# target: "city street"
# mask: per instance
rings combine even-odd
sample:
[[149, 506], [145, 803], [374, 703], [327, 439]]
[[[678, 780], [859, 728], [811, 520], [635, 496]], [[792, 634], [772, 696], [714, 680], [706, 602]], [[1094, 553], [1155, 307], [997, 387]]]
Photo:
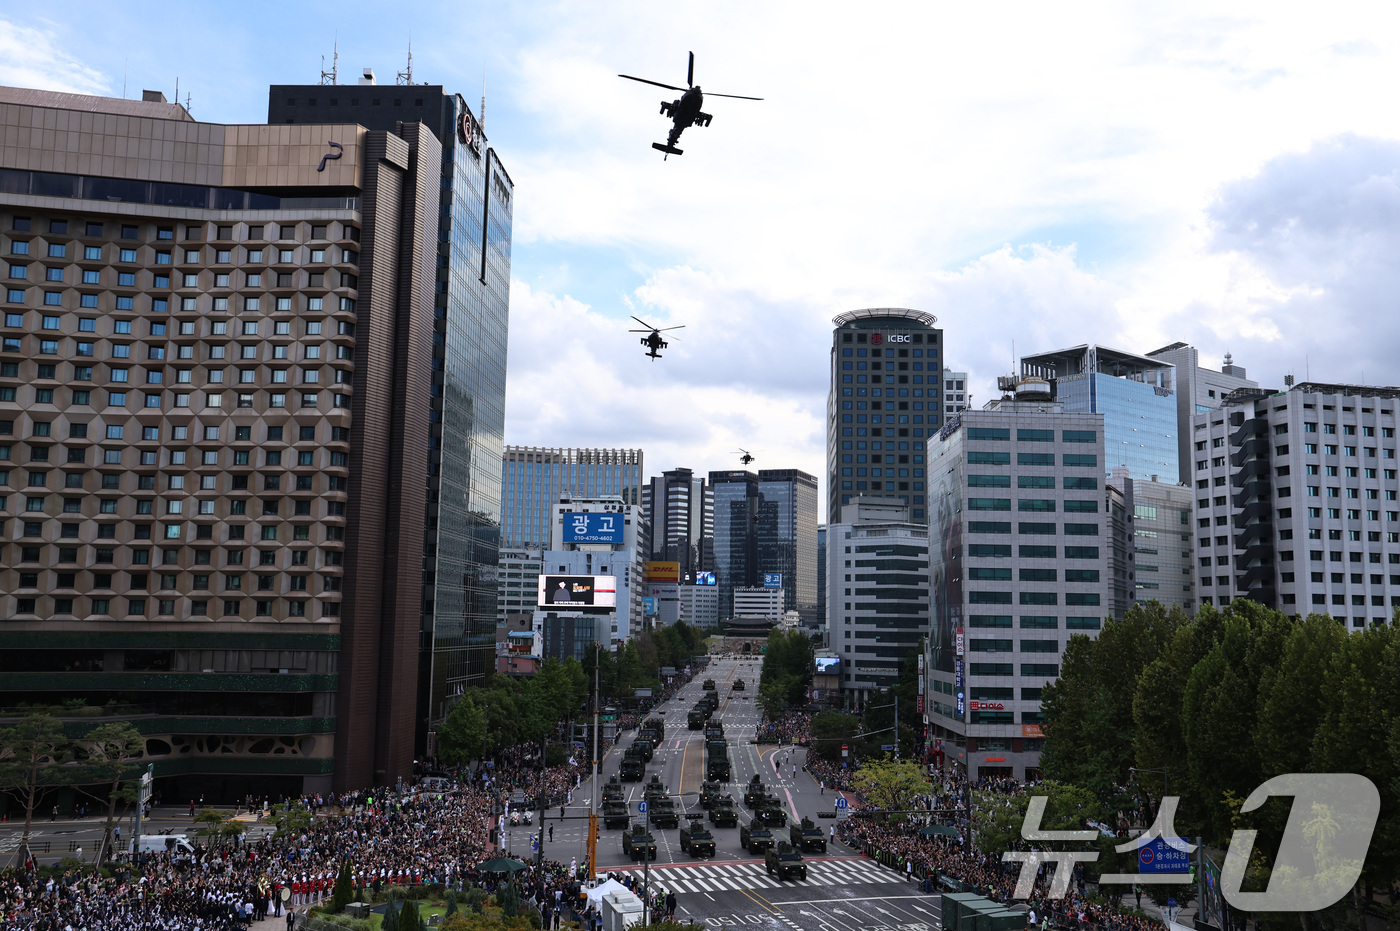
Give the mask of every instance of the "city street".
[[[896, 927], [912, 931], [938, 928], [937, 897], [922, 894], [901, 875], [838, 843], [828, 845], [827, 853], [804, 856], [808, 871], [806, 880], [779, 880], [766, 874], [763, 861], [739, 846], [739, 828], [719, 828], [705, 821], [716, 841], [716, 856], [702, 860], [680, 850], [678, 828], [651, 827], [658, 857], [647, 868], [622, 853], [623, 828], [605, 829], [600, 818], [598, 852], [601, 871], [644, 877], [651, 887], [677, 894], [677, 918], [721, 926], [877, 931]], [[646, 770], [646, 780], [657, 773], [681, 811], [705, 817], [698, 800], [704, 774], [704, 732], [687, 730], [686, 714], [702, 695], [704, 679], [715, 679], [721, 706], [713, 719], [723, 723], [734, 773], [726, 789], [735, 802], [741, 824], [747, 824], [753, 812], [741, 803], [744, 787], [755, 773], [762, 776], [767, 791], [785, 801], [789, 819], [812, 818], [829, 838], [834, 819], [818, 817], [819, 813], [834, 811], [835, 797], [822, 789], [802, 767], [806, 749], [753, 744], [760, 714], [756, 701], [760, 661], [720, 657], [657, 711], [666, 724], [666, 737]], [[574, 803], [561, 821], [555, 808], [545, 823], [545, 855], [558, 861], [583, 860], [591, 785], [586, 781], [574, 792]], [[527, 856], [535, 827], [514, 827], [505, 842], [516, 856]], [[604, 757], [603, 781], [618, 773], [621, 757], [636, 735], [631, 732]], [[623, 789], [636, 824], [644, 782], [626, 782]], [[787, 828], [772, 828], [777, 839], [787, 839]], [[734, 680], [744, 679], [746, 690], [733, 692]], [[548, 826], [554, 826], [553, 843], [548, 840]]]

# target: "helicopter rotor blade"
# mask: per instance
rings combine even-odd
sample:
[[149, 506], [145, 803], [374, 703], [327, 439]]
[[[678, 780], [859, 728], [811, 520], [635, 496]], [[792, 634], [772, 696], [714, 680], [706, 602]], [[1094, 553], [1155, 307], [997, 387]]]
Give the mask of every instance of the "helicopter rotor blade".
[[683, 92], [688, 89], [675, 86], [623, 74], [618, 74], [619, 77], [636, 81], [656, 86], [681, 92]]
[[638, 318], [633, 315], [631, 318], [643, 326], [647, 328], [647, 332], [656, 328], [652, 326], [645, 321]]
[[664, 332], [681, 328], [685, 328], [685, 325], [678, 325], [670, 327], [662, 328], [658, 328], [658, 332]]
[[705, 97], [721, 97], [735, 99], [744, 99], [760, 101], [764, 99], [763, 98], [739, 95], [719, 94], [717, 93], [705, 92]]
[[694, 86], [693, 77], [694, 55], [692, 50], [689, 54], [689, 60], [687, 76], [687, 84], [690, 88]]

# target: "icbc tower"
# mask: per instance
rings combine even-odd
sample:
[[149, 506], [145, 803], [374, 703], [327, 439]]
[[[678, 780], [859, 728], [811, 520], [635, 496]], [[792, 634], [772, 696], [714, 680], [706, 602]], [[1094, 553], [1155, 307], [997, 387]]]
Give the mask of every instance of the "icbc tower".
[[880, 308], [850, 311], [835, 317], [831, 363], [831, 384], [827, 411], [828, 519], [835, 520], [843, 505], [860, 496], [894, 499], [910, 507], [910, 518], [919, 523], [927, 522], [925, 463], [925, 443], [944, 424], [939, 385], [943, 362], [942, 332], [934, 315], [910, 309]]

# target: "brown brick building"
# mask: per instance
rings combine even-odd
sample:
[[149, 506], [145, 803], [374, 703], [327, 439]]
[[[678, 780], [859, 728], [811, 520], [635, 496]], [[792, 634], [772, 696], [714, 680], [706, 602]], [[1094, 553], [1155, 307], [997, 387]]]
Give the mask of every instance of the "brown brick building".
[[0, 87], [0, 648], [0, 708], [47, 706], [62, 711], [74, 737], [107, 717], [130, 719], [147, 735], [146, 753], [167, 798], [315, 791], [391, 783], [412, 767], [428, 447], [428, 411], [441, 146], [417, 122], [378, 132], [356, 125], [228, 126], [198, 122], [156, 93], [139, 102]]

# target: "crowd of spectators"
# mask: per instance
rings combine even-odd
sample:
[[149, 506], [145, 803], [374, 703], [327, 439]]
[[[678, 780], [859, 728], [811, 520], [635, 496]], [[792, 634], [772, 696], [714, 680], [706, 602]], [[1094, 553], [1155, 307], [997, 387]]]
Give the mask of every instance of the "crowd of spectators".
[[812, 713], [798, 710], [786, 712], [776, 721], [764, 719], [757, 728], [756, 739], [758, 743], [776, 743], [780, 745], [793, 745], [808, 746], [811, 736], [810, 732]]

